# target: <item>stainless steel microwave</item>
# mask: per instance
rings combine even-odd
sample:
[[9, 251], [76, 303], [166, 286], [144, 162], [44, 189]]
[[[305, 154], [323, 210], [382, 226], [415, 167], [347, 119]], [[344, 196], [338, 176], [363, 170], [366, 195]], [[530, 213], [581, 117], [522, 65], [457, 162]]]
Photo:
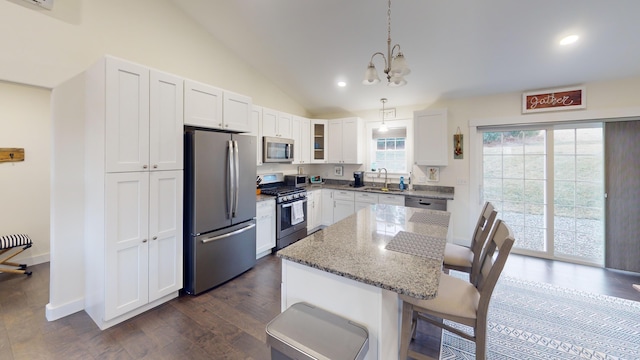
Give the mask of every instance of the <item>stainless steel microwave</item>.
[[307, 184], [308, 179], [308, 175], [300, 174], [296, 175], [285, 175], [285, 185], [290, 186], [299, 187], [306, 186]]
[[265, 137], [263, 139], [263, 163], [292, 163], [294, 158], [294, 140], [285, 138], [273, 137]]

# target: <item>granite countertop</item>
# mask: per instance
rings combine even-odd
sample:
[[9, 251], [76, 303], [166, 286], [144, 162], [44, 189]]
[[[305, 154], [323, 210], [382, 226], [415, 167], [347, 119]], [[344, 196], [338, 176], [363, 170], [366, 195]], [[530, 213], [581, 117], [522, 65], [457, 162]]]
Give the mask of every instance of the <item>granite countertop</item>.
[[442, 241], [442, 247], [446, 241], [448, 225], [422, 222], [411, 218], [416, 213], [421, 216], [438, 218], [449, 224], [450, 212], [378, 204], [364, 209], [277, 252], [278, 257], [374, 286], [421, 299], [429, 299], [436, 296], [442, 264], [443, 249], [438, 260], [385, 249], [386, 245], [401, 231], [426, 235]]
[[256, 202], [260, 202], [270, 200], [275, 200], [275, 196], [269, 195], [257, 194], [256, 197]]
[[340, 190], [367, 192], [396, 195], [409, 196], [418, 196], [446, 200], [453, 200], [454, 196], [453, 187], [441, 187], [423, 186], [415, 185], [413, 190], [396, 191], [397, 187], [397, 184], [388, 186], [394, 190], [388, 191], [382, 191], [379, 183], [376, 187], [368, 185], [356, 188], [348, 184], [336, 184], [326, 183], [324, 184], [315, 184], [307, 185], [306, 187], [308, 191], [316, 189], [320, 189], [324, 188]]

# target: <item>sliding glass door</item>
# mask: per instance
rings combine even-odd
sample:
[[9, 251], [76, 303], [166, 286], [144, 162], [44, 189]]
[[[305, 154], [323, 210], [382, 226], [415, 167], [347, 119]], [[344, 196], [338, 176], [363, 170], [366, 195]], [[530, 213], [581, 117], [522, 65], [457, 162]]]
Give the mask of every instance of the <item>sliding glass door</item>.
[[551, 126], [531, 128], [491, 129], [483, 130], [483, 176], [482, 185], [484, 201], [491, 201], [499, 209], [499, 216], [509, 224], [515, 233], [517, 251], [543, 257], [569, 259], [574, 261], [602, 265], [604, 250], [604, 205], [602, 128], [600, 124], [586, 126], [556, 127]]

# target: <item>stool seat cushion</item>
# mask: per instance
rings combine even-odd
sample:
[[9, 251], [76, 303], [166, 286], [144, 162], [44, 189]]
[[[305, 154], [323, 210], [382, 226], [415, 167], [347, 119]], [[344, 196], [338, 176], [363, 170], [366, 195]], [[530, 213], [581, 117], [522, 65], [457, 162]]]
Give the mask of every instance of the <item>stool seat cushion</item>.
[[32, 241], [28, 235], [24, 234], [14, 234], [12, 235], [8, 235], [0, 236], [0, 249], [7, 249], [19, 246], [23, 246], [32, 244]]
[[470, 248], [463, 246], [455, 244], [447, 243], [445, 247], [444, 259], [443, 261], [445, 265], [455, 266], [460, 267], [466, 267], [471, 268], [473, 263], [474, 258], [474, 254]]
[[400, 298], [404, 301], [412, 304], [417, 307], [425, 309], [429, 311], [436, 312], [467, 319], [476, 319], [480, 296], [478, 290], [470, 282], [445, 274], [441, 274], [437, 295], [434, 299], [426, 300], [421, 300], [405, 295], [400, 295]]

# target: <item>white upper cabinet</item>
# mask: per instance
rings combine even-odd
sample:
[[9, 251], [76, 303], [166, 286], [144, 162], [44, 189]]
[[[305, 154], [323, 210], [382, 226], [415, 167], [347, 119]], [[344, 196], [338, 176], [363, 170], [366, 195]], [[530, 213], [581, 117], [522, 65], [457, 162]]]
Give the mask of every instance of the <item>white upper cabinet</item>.
[[328, 121], [319, 119], [313, 119], [310, 124], [311, 128], [311, 132], [310, 141], [312, 142], [311, 147], [312, 147], [311, 151], [310, 158], [311, 163], [328, 163], [328, 148], [329, 144], [328, 137]]
[[149, 69], [138, 65], [107, 57], [105, 73], [106, 77], [105, 101], [106, 161], [106, 172], [141, 171], [149, 168]]
[[209, 85], [189, 80], [185, 80], [184, 93], [184, 124], [189, 125], [217, 129], [223, 129], [223, 90], [214, 87]]
[[172, 75], [152, 70], [150, 74], [150, 132], [149, 136], [150, 162], [151, 170], [176, 170], [183, 169], [183, 79]]
[[343, 141], [342, 137], [343, 129], [343, 123], [341, 119], [335, 119], [333, 120], [329, 120], [328, 125], [328, 137], [329, 141], [328, 154], [328, 159], [329, 163], [343, 163]]
[[106, 136], [105, 143], [106, 172], [123, 172], [153, 170], [174, 170], [183, 168], [183, 79], [178, 77], [112, 58], [107, 58], [106, 63], [105, 124]]
[[311, 145], [310, 141], [311, 131], [311, 123], [309, 119], [297, 116], [293, 116], [292, 123], [292, 130], [294, 142], [294, 159], [293, 164], [306, 164], [310, 163], [311, 157]]
[[416, 165], [439, 166], [444, 166], [448, 165], [447, 141], [447, 109], [435, 109], [414, 112], [414, 157]]
[[252, 101], [250, 97], [223, 90], [209, 85], [190, 80], [185, 80], [184, 91], [184, 124], [194, 126], [237, 132], [247, 132], [251, 131], [251, 115]]
[[257, 159], [256, 165], [262, 165], [262, 148], [263, 144], [262, 139], [262, 107], [253, 105], [251, 112], [251, 130], [249, 133], [249, 135], [255, 136], [257, 140], [256, 142], [257, 148]]
[[292, 115], [263, 107], [262, 117], [263, 115], [262, 124], [263, 136], [289, 138], [293, 138], [292, 121]]
[[250, 97], [226, 91], [225, 90], [223, 97], [224, 101], [223, 106], [223, 125], [225, 130], [244, 132], [251, 132], [251, 121], [252, 101]]
[[329, 146], [328, 163], [335, 163], [360, 164], [364, 162], [364, 153], [363, 149], [364, 143], [364, 124], [362, 119], [358, 118], [346, 118], [342, 119], [337, 119], [329, 120]]

